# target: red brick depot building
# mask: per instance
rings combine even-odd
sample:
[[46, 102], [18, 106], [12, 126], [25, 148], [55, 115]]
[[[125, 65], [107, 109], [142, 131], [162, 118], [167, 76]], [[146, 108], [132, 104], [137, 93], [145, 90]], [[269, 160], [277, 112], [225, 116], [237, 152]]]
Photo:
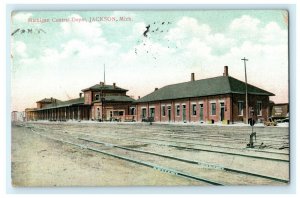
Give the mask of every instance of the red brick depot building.
[[[139, 121], [145, 120], [150, 117], [153, 121], [160, 122], [195, 122], [210, 123], [221, 122], [225, 123], [244, 122], [246, 118], [245, 92], [246, 88], [245, 83], [228, 75], [228, 67], [225, 65], [223, 75], [217, 77], [199, 80], [195, 80], [193, 72], [191, 75], [191, 81], [176, 84], [168, 85], [159, 89], [156, 88], [155, 91], [141, 98], [136, 101], [137, 115], [138, 122]], [[251, 109], [254, 113], [254, 119], [260, 121], [266, 120], [269, 114], [269, 96], [274, 96], [274, 94], [254, 86], [248, 84], [248, 104], [249, 114], [248, 118], [251, 118], [250, 111]]]
[[[26, 116], [26, 120], [49, 120], [56, 121], [79, 120], [114, 121], [143, 121], [166, 122], [187, 122], [210, 123], [222, 122], [227, 124], [237, 122], [246, 122], [246, 116], [245, 93], [246, 88], [245, 83], [228, 75], [228, 67], [225, 65], [223, 75], [212, 78], [199, 80], [195, 80], [193, 72], [191, 75], [191, 81], [164, 86], [145, 96], [136, 100], [126, 95], [127, 90], [119, 87], [114, 83], [110, 86], [102, 82], [82, 90], [83, 96], [80, 94], [79, 98], [66, 101], [62, 101], [52, 98], [46, 98], [37, 102], [37, 108], [28, 108], [25, 110]], [[251, 118], [250, 111], [254, 114], [253, 116], [256, 121], [266, 121], [270, 113], [269, 102], [269, 96], [274, 96], [274, 94], [257, 87], [247, 84], [248, 96], [248, 118]]]

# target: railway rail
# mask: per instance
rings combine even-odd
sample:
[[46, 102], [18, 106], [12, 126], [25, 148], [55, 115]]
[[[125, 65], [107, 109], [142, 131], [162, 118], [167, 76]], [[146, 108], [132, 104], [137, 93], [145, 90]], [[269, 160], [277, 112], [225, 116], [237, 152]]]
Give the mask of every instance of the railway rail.
[[[143, 160], [144, 156], [139, 158], [129, 156], [120, 150], [125, 150], [134, 153], [141, 153], [147, 155], [155, 156], [163, 158], [177, 161], [188, 164], [195, 165], [202, 168], [210, 169], [240, 175], [247, 175], [250, 179], [259, 178], [272, 181], [273, 182], [286, 183], [290, 182], [286, 179], [247, 171], [224, 166], [217, 164], [207, 163], [205, 162], [187, 159], [182, 157], [172, 156], [155, 152], [148, 151], [137, 149], [132, 149], [132, 148], [105, 141], [95, 140], [96, 137], [100, 138], [102, 134], [98, 136], [89, 132], [79, 131], [75, 129], [68, 131], [62, 131], [58, 127], [55, 135], [59, 137], [66, 135], [62, 138], [52, 137], [49, 131], [56, 131], [51, 128], [35, 127], [29, 127], [33, 133], [34, 132], [44, 137], [81, 148], [100, 153], [116, 158], [151, 168], [167, 173], [178, 176], [199, 181], [202, 182], [213, 185], [229, 185], [221, 181], [217, 181], [206, 176], [198, 175], [193, 172], [185, 171], [176, 169], [176, 168], [151, 162], [147, 160]], [[167, 140], [163, 140], [166, 142], [148, 141], [146, 139], [130, 137], [127, 139], [140, 142], [155, 144], [186, 150], [192, 150], [217, 153], [225, 155], [233, 155], [241, 157], [256, 158], [254, 159], [284, 162], [289, 162], [289, 160], [275, 158], [256, 156], [217, 150], [213, 150], [175, 144], [169, 144]], [[100, 144], [114, 148], [116, 148], [112, 153], [105, 150], [97, 148], [97, 146], [90, 146], [87, 142], [96, 144]], [[80, 137], [77, 135], [83, 135], [90, 136], [91, 139], [84, 137]], [[43, 134], [35, 130], [44, 130]], [[82, 141], [81, 143], [76, 142], [75, 139]], [[193, 145], [190, 143], [184, 142], [182, 143]], [[284, 153], [276, 153], [280, 154], [287, 155]], [[157, 140], [156, 138], [152, 138], [152, 140]], [[136, 154], [132, 154], [130, 155], [136, 156]]]

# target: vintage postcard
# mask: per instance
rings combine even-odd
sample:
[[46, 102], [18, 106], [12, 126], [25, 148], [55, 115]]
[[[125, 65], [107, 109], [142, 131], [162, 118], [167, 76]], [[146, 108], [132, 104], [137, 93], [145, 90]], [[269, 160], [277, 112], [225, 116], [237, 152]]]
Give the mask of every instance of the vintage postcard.
[[221, 185], [233, 186], [240, 185], [289, 185], [290, 149], [289, 141], [288, 36], [288, 12], [284, 10], [213, 10], [129, 11], [12, 11], [11, 16], [11, 90], [12, 96], [11, 129], [11, 169], [12, 185], [16, 187], [49, 186], [198, 186]]

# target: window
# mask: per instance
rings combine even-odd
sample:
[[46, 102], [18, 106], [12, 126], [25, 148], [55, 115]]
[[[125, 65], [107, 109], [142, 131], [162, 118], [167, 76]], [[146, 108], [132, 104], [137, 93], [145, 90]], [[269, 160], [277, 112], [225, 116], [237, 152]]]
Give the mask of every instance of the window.
[[257, 114], [258, 116], [262, 116], [262, 103], [263, 102], [259, 101], [257, 103]]
[[197, 113], [196, 108], [196, 104], [192, 104], [192, 115], [196, 115]]
[[211, 115], [216, 115], [216, 103], [211, 103]]
[[120, 111], [116, 110], [114, 111], [113, 112], [113, 116], [123, 116], [124, 115], [124, 111]]
[[238, 114], [239, 116], [243, 116], [243, 101], [238, 101]]
[[165, 106], [162, 106], [162, 116], [166, 116], [166, 110]]
[[100, 99], [100, 95], [98, 94], [95, 95], [95, 100], [99, 100]]
[[150, 108], [150, 117], [154, 117], [155, 115], [155, 108]]
[[146, 118], [146, 108], [142, 108], [142, 118]]
[[176, 115], [179, 116], [180, 114], [180, 105], [176, 105]]
[[136, 114], [135, 109], [136, 108], [132, 107], [130, 109], [130, 113], [131, 115], [135, 115]]

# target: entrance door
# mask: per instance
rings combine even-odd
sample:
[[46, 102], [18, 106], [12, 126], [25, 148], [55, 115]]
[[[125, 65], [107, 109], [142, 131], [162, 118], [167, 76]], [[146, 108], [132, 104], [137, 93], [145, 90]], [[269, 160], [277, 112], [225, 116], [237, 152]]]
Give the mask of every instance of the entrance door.
[[[96, 118], [97, 120], [100, 119], [100, 108], [98, 106], [96, 114]], [[73, 114], [73, 116], [74, 116], [74, 115]]]
[[223, 121], [224, 120], [224, 116], [225, 110], [224, 102], [221, 102], [220, 105], [220, 120]]
[[203, 121], [203, 104], [200, 104], [200, 121]]
[[135, 108], [131, 108], [131, 115], [135, 115]]
[[182, 114], [183, 120], [185, 123], [186, 119], [186, 105], [182, 105]]
[[150, 108], [150, 116], [153, 120], [154, 122], [155, 112], [155, 108]]
[[168, 106], [168, 120], [170, 123], [171, 119], [171, 106]]
[[146, 108], [143, 108], [142, 111], [142, 119], [146, 118]]

